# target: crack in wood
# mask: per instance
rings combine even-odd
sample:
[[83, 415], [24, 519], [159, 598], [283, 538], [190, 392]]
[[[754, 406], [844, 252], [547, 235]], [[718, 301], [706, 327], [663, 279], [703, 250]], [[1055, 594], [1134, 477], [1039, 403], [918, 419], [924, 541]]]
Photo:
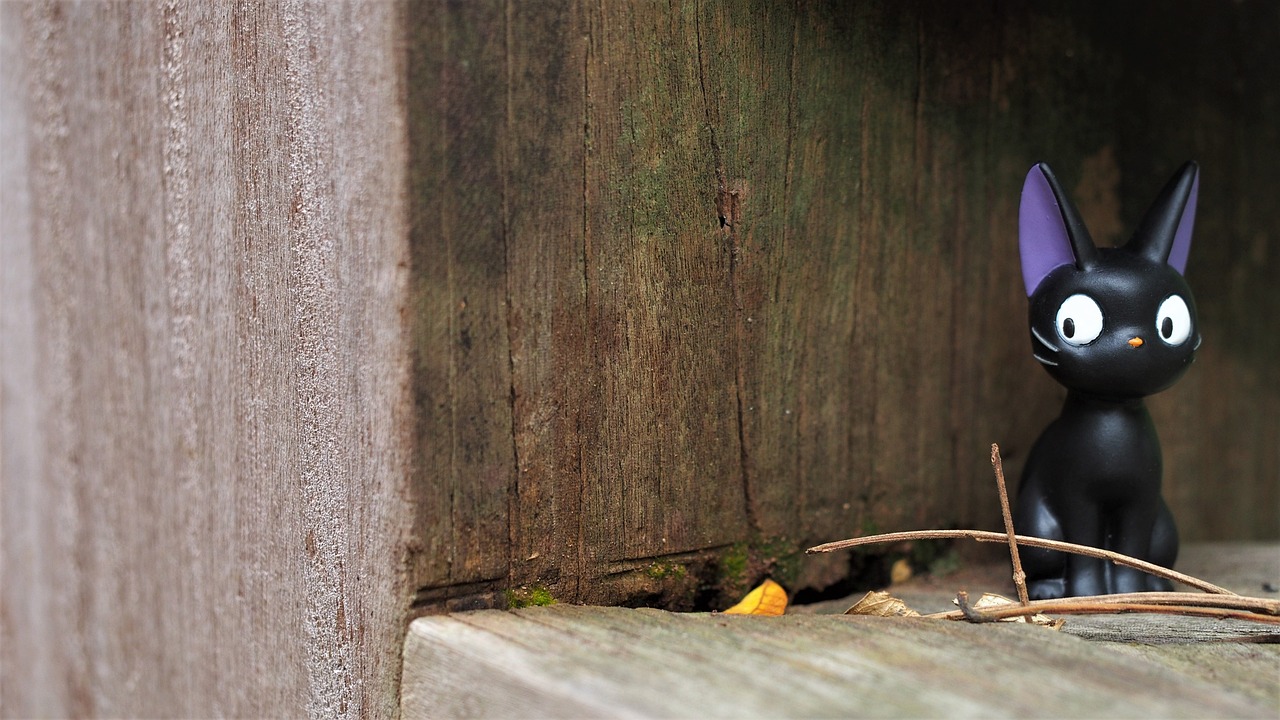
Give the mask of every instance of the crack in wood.
[[752, 535], [759, 535], [760, 529], [752, 483], [750, 453], [745, 426], [746, 388], [746, 369], [744, 361], [746, 334], [744, 319], [744, 302], [739, 269], [742, 250], [738, 227], [740, 218], [742, 193], [740, 188], [731, 188], [728, 179], [723, 151], [717, 139], [716, 129], [719, 119], [718, 106], [713, 103], [707, 88], [705, 53], [702, 36], [702, 4], [697, 2], [694, 19], [698, 76], [711, 150], [716, 181], [716, 210], [719, 227], [727, 233], [729, 244], [728, 279], [734, 304], [735, 392], [735, 417], [738, 446], [739, 483], [741, 487], [744, 514]]

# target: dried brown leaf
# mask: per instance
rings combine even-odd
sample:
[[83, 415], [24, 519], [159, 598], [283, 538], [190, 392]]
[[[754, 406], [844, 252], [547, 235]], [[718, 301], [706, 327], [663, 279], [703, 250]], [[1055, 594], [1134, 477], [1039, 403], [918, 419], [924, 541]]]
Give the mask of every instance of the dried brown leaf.
[[881, 617], [919, 617], [920, 613], [910, 608], [901, 600], [883, 591], [870, 591], [844, 613], [848, 615], [863, 615]]

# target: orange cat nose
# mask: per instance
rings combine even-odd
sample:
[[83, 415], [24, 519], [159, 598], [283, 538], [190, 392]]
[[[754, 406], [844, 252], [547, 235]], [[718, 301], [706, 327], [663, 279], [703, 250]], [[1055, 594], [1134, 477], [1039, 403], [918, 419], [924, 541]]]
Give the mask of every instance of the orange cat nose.
[[1129, 345], [1135, 348], [1141, 347], [1144, 343], [1141, 337], [1134, 337], [1127, 341]]

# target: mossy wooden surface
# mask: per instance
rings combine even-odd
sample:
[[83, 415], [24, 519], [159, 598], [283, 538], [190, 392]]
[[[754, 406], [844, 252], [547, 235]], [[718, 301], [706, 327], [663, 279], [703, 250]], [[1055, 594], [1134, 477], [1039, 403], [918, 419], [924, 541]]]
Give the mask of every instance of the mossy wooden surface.
[[[1204, 167], [1198, 226], [1188, 270], [1202, 313], [1205, 343], [1196, 366], [1180, 384], [1151, 402], [1165, 447], [1167, 492], [1186, 539], [1272, 537], [1280, 532], [1280, 410], [1276, 292], [1277, 163], [1280, 11], [1267, 3], [986, 3], [706, 2], [597, 4], [558, 0], [533, 4], [484, 2], [409, 5], [407, 66], [420, 442], [418, 604], [422, 609], [501, 604], [503, 588], [540, 582], [565, 599], [691, 606], [772, 572], [817, 589], [851, 572], [846, 557], [798, 560], [797, 549], [870, 530], [999, 525], [986, 452], [999, 441], [1015, 482], [1030, 442], [1055, 414], [1063, 392], [1030, 360], [1016, 247], [1017, 201], [1023, 175], [1032, 162], [1049, 160], [1068, 184], [1100, 242], [1122, 242], [1171, 170], [1190, 157]], [[684, 564], [685, 578], [654, 577], [655, 561]]]

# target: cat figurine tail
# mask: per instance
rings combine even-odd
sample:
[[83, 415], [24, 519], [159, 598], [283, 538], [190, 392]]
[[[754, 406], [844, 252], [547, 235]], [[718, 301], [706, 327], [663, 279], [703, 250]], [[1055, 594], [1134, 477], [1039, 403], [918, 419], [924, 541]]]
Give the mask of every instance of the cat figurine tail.
[[[1199, 182], [1199, 167], [1190, 161], [1174, 174], [1147, 212], [1131, 239], [1119, 248], [1096, 247], [1079, 213], [1047, 164], [1034, 165], [1026, 177], [1020, 204], [1019, 241], [1022, 272], [1029, 303], [1029, 337], [1034, 359], [1068, 391], [1061, 413], [1040, 435], [1026, 461], [1015, 508], [1014, 525], [1020, 533], [1115, 551], [1170, 568], [1179, 553], [1175, 522], [1161, 494], [1162, 458], [1158, 435], [1142, 398], [1170, 387], [1190, 367], [1201, 341], [1194, 298], [1183, 276], [1190, 247]], [[1021, 554], [1031, 596], [1036, 599], [1171, 589], [1168, 581], [1102, 560], [1026, 547]]]

